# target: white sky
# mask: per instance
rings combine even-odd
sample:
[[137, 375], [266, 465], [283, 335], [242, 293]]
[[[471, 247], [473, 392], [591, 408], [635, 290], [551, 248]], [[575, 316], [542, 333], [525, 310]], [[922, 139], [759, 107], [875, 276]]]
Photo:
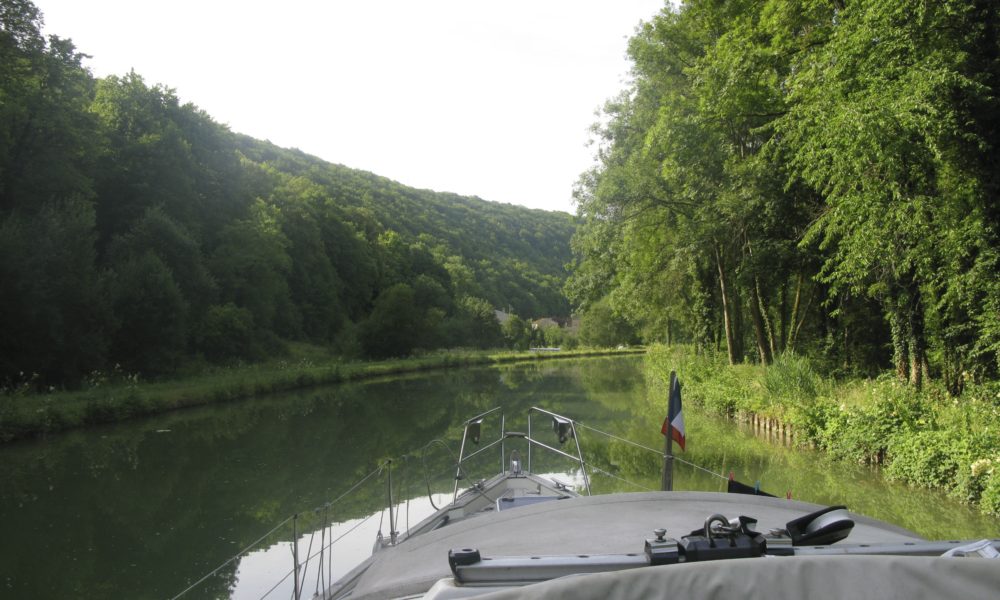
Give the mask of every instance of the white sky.
[[96, 76], [123, 74], [133, 67], [150, 85], [160, 83], [175, 89], [182, 101], [192, 102], [235, 131], [314, 154], [326, 160], [379, 174], [409, 185], [545, 209], [574, 212], [570, 191], [579, 174], [592, 164], [593, 149], [586, 146], [595, 110], [625, 87], [630, 67], [625, 57], [626, 44], [640, 20], [650, 20], [664, 5], [664, 0], [371, 0], [367, 1], [249, 0], [35, 0], [45, 17], [46, 33], [72, 39], [80, 51], [94, 56], [86, 62]]

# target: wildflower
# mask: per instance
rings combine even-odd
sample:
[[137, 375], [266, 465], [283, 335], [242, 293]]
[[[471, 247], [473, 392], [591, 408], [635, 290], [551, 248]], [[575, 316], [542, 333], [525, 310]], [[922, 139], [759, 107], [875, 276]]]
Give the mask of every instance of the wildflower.
[[971, 466], [972, 477], [978, 477], [984, 474], [992, 474], [993, 470], [993, 459], [986, 458], [975, 461]]

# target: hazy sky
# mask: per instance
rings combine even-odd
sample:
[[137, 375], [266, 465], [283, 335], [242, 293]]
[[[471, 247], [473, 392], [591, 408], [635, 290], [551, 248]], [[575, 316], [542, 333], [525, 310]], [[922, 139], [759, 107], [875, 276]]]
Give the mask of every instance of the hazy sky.
[[232, 129], [286, 147], [295, 147], [329, 161], [373, 172], [409, 185], [552, 210], [574, 211], [570, 193], [577, 176], [592, 164], [593, 149], [586, 146], [595, 110], [625, 87], [630, 66], [625, 57], [627, 39], [641, 20], [648, 20], [664, 6], [664, 0], [373, 0], [367, 1], [231, 0], [34, 0], [45, 16], [45, 32], [73, 39], [79, 50], [94, 57], [85, 62], [97, 76], [122, 74], [133, 68], [151, 84], [161, 83], [176, 90], [182, 101], [192, 102]]

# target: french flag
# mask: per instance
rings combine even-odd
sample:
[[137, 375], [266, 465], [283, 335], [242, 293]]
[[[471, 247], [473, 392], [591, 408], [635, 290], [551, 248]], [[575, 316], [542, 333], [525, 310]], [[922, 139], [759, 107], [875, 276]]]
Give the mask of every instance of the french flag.
[[685, 449], [685, 431], [681, 400], [681, 386], [676, 376], [672, 371], [671, 375], [670, 390], [667, 416], [661, 428], [661, 433], [665, 436], [669, 434], [672, 438], [680, 447], [682, 451]]

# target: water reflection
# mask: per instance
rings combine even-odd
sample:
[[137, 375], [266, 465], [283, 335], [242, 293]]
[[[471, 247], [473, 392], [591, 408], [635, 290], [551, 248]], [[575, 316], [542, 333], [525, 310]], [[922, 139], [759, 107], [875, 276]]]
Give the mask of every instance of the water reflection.
[[[370, 552], [377, 530], [388, 536], [385, 476], [374, 477], [326, 513], [315, 512], [393, 457], [393, 497], [401, 501], [397, 527], [403, 530], [432, 510], [427, 489], [438, 505], [450, 499], [453, 483], [452, 456], [460, 444], [460, 424], [470, 416], [500, 405], [514, 430], [529, 407], [537, 405], [655, 449], [662, 447], [663, 400], [647, 397], [639, 358], [613, 358], [469, 369], [393, 378], [193, 410], [0, 448], [0, 520], [5, 538], [0, 547], [0, 598], [162, 598], [174, 595], [288, 517], [299, 512], [300, 556], [313, 554], [330, 540], [365, 521], [339, 544], [325, 570], [311, 566], [303, 589], [337, 577]], [[822, 503], [838, 503], [937, 538], [996, 536], [998, 526], [937, 494], [886, 484], [866, 469], [828, 463], [811, 451], [772, 446], [724, 421], [708, 418], [687, 406], [688, 450], [679, 456], [721, 475], [733, 470], [740, 479], [782, 496], [790, 488], [795, 498]], [[185, 598], [257, 597], [290, 570], [290, 525], [265, 538], [256, 551], [229, 566]], [[660, 462], [656, 454], [582, 429], [579, 437], [588, 461], [616, 477], [591, 473], [596, 494], [658, 487]], [[723, 490], [721, 478], [680, 464], [675, 471], [675, 489]], [[569, 461], [535, 453], [532, 468], [580, 485], [582, 477]], [[467, 470], [467, 482], [493, 475], [501, 464], [500, 454], [486, 451]], [[422, 453], [412, 452], [434, 439], [442, 439]], [[484, 426], [483, 440], [496, 435]], [[271, 597], [288, 597], [280, 588]]]

